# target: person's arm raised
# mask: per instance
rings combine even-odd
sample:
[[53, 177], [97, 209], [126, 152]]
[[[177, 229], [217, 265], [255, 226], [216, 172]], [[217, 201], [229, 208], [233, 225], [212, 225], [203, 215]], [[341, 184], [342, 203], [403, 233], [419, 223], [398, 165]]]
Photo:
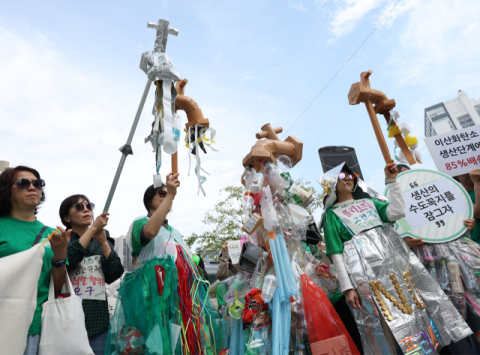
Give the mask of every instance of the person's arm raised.
[[151, 239], [156, 237], [168, 213], [173, 202], [173, 200], [177, 192], [177, 188], [180, 186], [180, 182], [178, 178], [179, 174], [168, 173], [167, 178], [167, 195], [153, 214], [143, 228], [143, 233], [146, 238]]
[[95, 220], [94, 222], [80, 238], [79, 243], [86, 249], [88, 245], [97, 232], [101, 231], [106, 227], [108, 223], [109, 214], [108, 212], [104, 212], [98, 216]]
[[[389, 182], [388, 186], [390, 187], [389, 192], [390, 197], [390, 201], [391, 201], [386, 210], [386, 214], [389, 221], [393, 222], [405, 217], [405, 204], [402, 191], [398, 182]], [[386, 181], [390, 181], [395, 180], [399, 173], [398, 169], [396, 165], [392, 159], [392, 163], [386, 165], [385, 170]]]

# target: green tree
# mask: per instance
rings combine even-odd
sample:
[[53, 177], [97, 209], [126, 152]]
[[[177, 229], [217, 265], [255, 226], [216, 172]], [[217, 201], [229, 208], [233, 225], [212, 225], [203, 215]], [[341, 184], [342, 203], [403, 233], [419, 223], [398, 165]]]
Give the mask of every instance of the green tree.
[[[242, 233], [241, 228], [246, 221], [242, 209], [242, 203], [243, 187], [230, 185], [220, 189], [219, 195], [227, 196], [212, 208], [214, 209], [207, 212], [202, 222], [207, 225], [215, 227], [212, 231], [206, 231], [200, 234], [193, 233], [191, 236], [186, 238], [186, 242], [190, 247], [197, 241], [197, 250], [207, 251], [212, 256], [219, 254], [222, 244], [229, 240], [237, 240]], [[306, 209], [311, 213], [322, 207], [322, 202], [319, 194], [311, 184], [310, 182], [306, 182], [302, 179], [298, 179], [295, 184], [307, 191], [313, 191], [313, 201]]]

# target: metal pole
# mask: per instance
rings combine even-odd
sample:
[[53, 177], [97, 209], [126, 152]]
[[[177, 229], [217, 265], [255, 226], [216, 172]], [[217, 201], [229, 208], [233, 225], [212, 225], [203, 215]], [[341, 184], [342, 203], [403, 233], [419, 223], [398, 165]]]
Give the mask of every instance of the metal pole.
[[110, 206], [112, 200], [121, 174], [126, 160], [127, 155], [132, 154], [133, 156], [133, 151], [131, 145], [132, 140], [142, 112], [143, 108], [151, 86], [152, 80], [148, 79], [137, 112], [126, 144], [119, 149], [123, 153], [120, 161], [112, 184], [103, 212], [107, 212], [109, 210]]

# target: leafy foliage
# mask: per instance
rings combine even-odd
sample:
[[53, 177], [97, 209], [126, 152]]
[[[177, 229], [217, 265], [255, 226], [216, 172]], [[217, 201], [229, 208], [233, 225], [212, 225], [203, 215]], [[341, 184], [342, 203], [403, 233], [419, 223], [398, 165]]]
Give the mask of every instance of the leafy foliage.
[[243, 190], [242, 186], [234, 186], [230, 185], [223, 188], [219, 191], [219, 195], [226, 195], [225, 199], [215, 205], [214, 209], [207, 212], [202, 222], [205, 224], [214, 226], [213, 231], [206, 231], [199, 235], [194, 233], [186, 239], [186, 243], [191, 246], [196, 242], [200, 243], [196, 250], [209, 251], [220, 251], [222, 244], [229, 240], [237, 240], [241, 232], [241, 228], [244, 223], [241, 205], [242, 194]]
[[[200, 234], [193, 233], [190, 237], [186, 238], [186, 242], [191, 248], [196, 241], [197, 243], [197, 251], [206, 251], [210, 256], [218, 255], [223, 243], [229, 240], [238, 240], [240, 235], [244, 233], [240, 229], [246, 221], [242, 209], [242, 205], [243, 187], [230, 185], [223, 188], [218, 193], [227, 196], [211, 210], [207, 212], [202, 222], [207, 225], [213, 226], [213, 230], [204, 232]], [[320, 195], [311, 184], [310, 182], [306, 182], [299, 178], [296, 182], [297, 185], [307, 191], [313, 191], [313, 201], [306, 209], [311, 213], [322, 207], [322, 202], [319, 197]]]

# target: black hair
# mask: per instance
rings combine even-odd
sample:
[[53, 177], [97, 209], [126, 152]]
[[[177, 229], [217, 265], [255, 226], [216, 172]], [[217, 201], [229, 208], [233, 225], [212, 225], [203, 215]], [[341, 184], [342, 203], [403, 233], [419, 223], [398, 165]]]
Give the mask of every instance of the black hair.
[[411, 170], [411, 167], [405, 164], [397, 164], [397, 168], [399, 171], [403, 168], [406, 168], [407, 170]]
[[144, 194], [143, 201], [145, 207], [150, 214], [150, 210], [153, 210], [152, 201], [155, 195], [159, 189], [167, 187], [166, 186], [163, 182], [160, 187], [156, 188], [152, 185], [147, 188]]
[[90, 200], [84, 195], [80, 194], [76, 194], [66, 198], [61, 204], [59, 211], [59, 215], [62, 222], [65, 226], [68, 229], [72, 229], [72, 227], [70, 223], [65, 220], [65, 217], [69, 215], [69, 211], [72, 206], [73, 206], [81, 199], [85, 200], [90, 203]]
[[[17, 173], [23, 171], [29, 172], [33, 174], [37, 179], [41, 179], [39, 172], [35, 169], [24, 166], [16, 166], [18, 167], [6, 169], [3, 173], [0, 174], [0, 217], [4, 217], [10, 214], [12, 208], [12, 204], [10, 199], [11, 195], [11, 190], [12, 184], [16, 182], [17, 178]], [[41, 204], [45, 201], [45, 193], [42, 189], [41, 194], [40, 202], [35, 209], [35, 215], [37, 214]]]

